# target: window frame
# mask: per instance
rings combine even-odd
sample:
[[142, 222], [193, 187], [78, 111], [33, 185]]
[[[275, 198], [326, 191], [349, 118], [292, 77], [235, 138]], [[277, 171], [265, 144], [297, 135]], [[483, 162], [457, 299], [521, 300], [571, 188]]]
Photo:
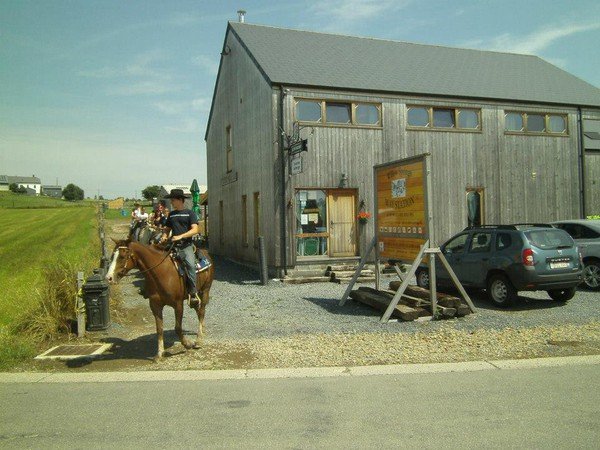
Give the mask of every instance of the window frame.
[[[464, 107], [437, 105], [406, 104], [406, 112], [405, 117], [406, 129], [412, 131], [430, 131], [443, 132], [476, 133], [482, 133], [483, 129], [482, 124], [482, 112], [481, 108], [469, 107]], [[428, 116], [428, 124], [424, 126], [410, 125], [408, 121], [408, 112], [412, 108], [426, 109]], [[452, 111], [453, 115], [454, 127], [444, 127], [434, 126], [434, 110]], [[464, 128], [459, 126], [460, 112], [463, 111], [471, 111], [477, 113], [478, 125], [476, 128]]]
[[[504, 110], [504, 134], [509, 135], [547, 136], [562, 137], [569, 137], [570, 135], [568, 116], [568, 113], [555, 113], [531, 111], [508, 110]], [[508, 114], [517, 114], [521, 116], [523, 125], [523, 129], [519, 131], [515, 130], [506, 130], [506, 118]], [[542, 116], [544, 119], [544, 131], [528, 131], [528, 117], [531, 116]], [[565, 130], [562, 132], [556, 132], [550, 131], [550, 118], [553, 116], [558, 116], [563, 118], [565, 125]]]
[[[367, 101], [318, 98], [294, 97], [294, 120], [300, 124], [309, 126], [328, 127], [353, 128], [383, 129], [383, 110], [382, 103]], [[328, 122], [326, 113], [327, 107], [327, 103], [334, 104], [344, 104], [350, 106], [350, 123]], [[320, 121], [312, 121], [302, 120], [298, 119], [297, 106], [300, 101], [319, 103], [321, 108], [321, 112]], [[360, 105], [371, 105], [376, 107], [378, 112], [378, 120], [376, 124], [362, 124], [357, 121], [356, 108]]]
[[245, 248], [249, 246], [248, 237], [248, 228], [247, 205], [247, 195], [242, 195], [242, 244]]
[[233, 135], [232, 126], [230, 123], [226, 128], [226, 173], [231, 173], [233, 170]]

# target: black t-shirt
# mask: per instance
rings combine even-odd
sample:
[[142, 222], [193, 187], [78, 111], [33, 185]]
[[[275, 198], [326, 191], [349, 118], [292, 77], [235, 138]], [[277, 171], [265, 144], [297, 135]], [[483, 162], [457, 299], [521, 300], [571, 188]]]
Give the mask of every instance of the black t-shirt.
[[[197, 214], [193, 211], [188, 209], [178, 210], [174, 210], [170, 213], [166, 221], [166, 226], [172, 230], [173, 236], [179, 235], [184, 233], [190, 230], [193, 224], [196, 224], [198, 221]], [[187, 244], [192, 242], [192, 238], [186, 238], [181, 240], [182, 243]]]

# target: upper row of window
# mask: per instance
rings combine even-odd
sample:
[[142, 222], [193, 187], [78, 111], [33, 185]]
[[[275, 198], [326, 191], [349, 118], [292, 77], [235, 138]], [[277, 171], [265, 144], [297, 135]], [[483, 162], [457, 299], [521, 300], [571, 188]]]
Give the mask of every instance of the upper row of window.
[[[319, 100], [296, 100], [296, 119], [301, 122], [324, 124], [365, 126], [382, 127], [382, 113], [381, 104], [354, 102], [346, 102]], [[480, 109], [419, 106], [408, 106], [407, 119], [407, 126], [419, 129], [431, 129], [469, 131], [478, 131], [482, 130]], [[562, 114], [534, 114], [510, 111], [505, 113], [505, 131], [509, 133], [559, 134], [568, 135], [567, 116]]]

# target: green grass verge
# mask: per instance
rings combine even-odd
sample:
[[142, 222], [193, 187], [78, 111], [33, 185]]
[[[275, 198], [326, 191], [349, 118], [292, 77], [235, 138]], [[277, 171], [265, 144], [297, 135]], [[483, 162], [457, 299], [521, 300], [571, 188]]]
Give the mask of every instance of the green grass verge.
[[95, 212], [93, 208], [62, 208], [58, 209], [5, 209], [0, 216], [0, 284], [3, 288], [0, 292], [0, 367], [30, 355], [41, 340], [51, 338], [64, 331], [66, 315], [74, 316], [75, 275], [77, 271], [83, 271], [87, 277], [99, 262], [100, 248], [97, 233]]

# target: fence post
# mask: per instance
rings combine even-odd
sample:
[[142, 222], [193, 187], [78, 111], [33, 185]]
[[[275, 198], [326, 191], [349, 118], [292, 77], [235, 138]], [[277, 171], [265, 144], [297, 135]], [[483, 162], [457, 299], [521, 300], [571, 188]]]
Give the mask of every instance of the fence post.
[[264, 244], [264, 237], [259, 235], [258, 239], [259, 259], [259, 267], [261, 284], [265, 286], [268, 282], [268, 272], [267, 268], [265, 251]]
[[85, 334], [85, 317], [83, 313], [85, 310], [85, 306], [82, 297], [82, 288], [84, 281], [84, 272], [77, 272], [77, 283], [76, 306], [77, 328], [77, 336], [82, 338]]

